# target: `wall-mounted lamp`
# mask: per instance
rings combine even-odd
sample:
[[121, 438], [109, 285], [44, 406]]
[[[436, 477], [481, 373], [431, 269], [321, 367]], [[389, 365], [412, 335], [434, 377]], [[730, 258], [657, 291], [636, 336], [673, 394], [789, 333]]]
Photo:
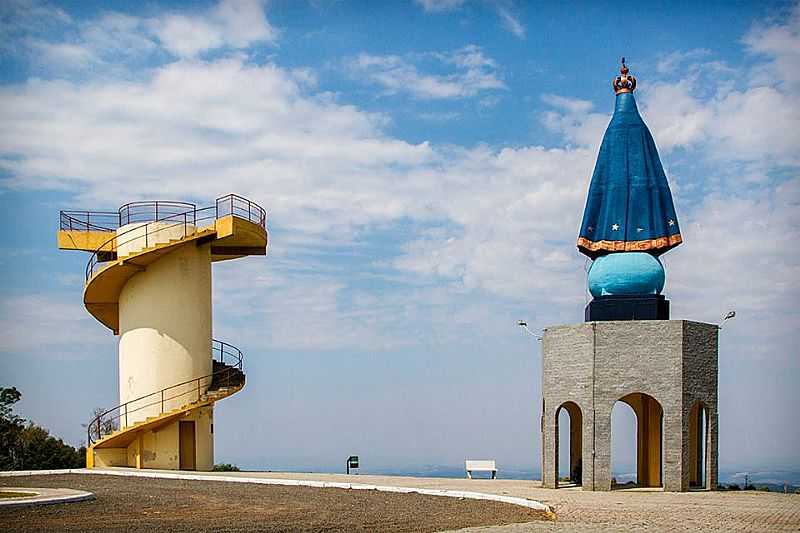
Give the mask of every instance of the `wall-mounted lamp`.
[[736, 315], [736, 314], [735, 310], [731, 310], [723, 317], [719, 325], [718, 324], [718, 329], [722, 329], [724, 323], [728, 320], [733, 319]]
[[517, 325], [524, 329], [527, 333], [533, 336], [539, 341], [541, 341], [542, 337], [538, 335], [529, 329], [527, 322], [522, 320], [517, 321]]

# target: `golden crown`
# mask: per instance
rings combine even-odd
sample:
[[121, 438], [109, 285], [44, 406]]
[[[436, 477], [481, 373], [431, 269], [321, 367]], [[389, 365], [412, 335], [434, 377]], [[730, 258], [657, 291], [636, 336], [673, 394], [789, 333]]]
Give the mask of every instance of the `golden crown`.
[[620, 69], [620, 75], [614, 79], [612, 83], [615, 93], [615, 94], [626, 93], [632, 93], [636, 87], [636, 79], [633, 75], [629, 75], [629, 70], [625, 63], [625, 59], [623, 56], [621, 60], [622, 65]]

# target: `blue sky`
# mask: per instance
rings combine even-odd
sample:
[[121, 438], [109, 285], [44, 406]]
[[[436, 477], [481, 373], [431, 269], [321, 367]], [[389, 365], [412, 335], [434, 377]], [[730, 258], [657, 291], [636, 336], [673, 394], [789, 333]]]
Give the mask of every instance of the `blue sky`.
[[506, 1], [317, 2], [76, 2], [54, 3], [14, 0], [0, 6], [0, 216], [7, 231], [2, 241], [0, 384], [23, 390], [22, 413], [76, 444], [84, 437], [81, 425], [95, 406], [110, 406], [116, 399], [116, 338], [90, 317], [80, 302], [85, 256], [54, 247], [59, 208], [108, 209], [136, 199], [177, 199], [209, 206], [215, 197], [234, 191], [258, 202], [269, 210], [270, 255], [214, 265], [214, 335], [243, 349], [249, 385], [242, 393], [217, 405], [216, 460], [263, 468], [335, 468], [352, 452], [373, 468], [459, 463], [464, 457], [493, 456], [500, 464], [533, 469], [538, 463], [539, 344], [514, 325], [522, 317], [535, 327], [580, 321], [586, 301], [585, 260], [574, 248], [585, 195], [600, 140], [613, 108], [612, 80], [622, 54], [639, 80], [636, 99], [657, 143], [674, 195], [686, 244], [664, 256], [673, 317], [714, 322], [732, 308], [738, 315], [722, 332], [720, 351], [720, 458], [723, 467], [799, 466], [800, 432], [796, 410], [800, 363], [796, 340], [800, 178], [800, 8], [794, 3], [530, 3]]

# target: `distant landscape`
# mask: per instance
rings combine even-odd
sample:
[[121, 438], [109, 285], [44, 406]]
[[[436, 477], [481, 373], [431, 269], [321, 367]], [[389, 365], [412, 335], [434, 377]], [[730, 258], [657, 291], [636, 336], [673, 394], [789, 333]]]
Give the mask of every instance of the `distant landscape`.
[[[724, 469], [719, 472], [719, 483], [726, 485], [736, 484], [743, 488], [745, 484], [745, 475], [747, 475], [747, 483], [757, 488], [767, 487], [770, 491], [784, 492], [784, 483], [788, 483], [787, 492], [794, 492], [800, 489], [800, 469], [794, 468], [781, 469], [780, 468], [747, 471], [743, 469]], [[401, 468], [367, 468], [365, 464], [361, 469], [354, 473], [365, 475], [394, 475], [401, 476], [457, 478], [466, 476], [463, 466], [455, 465], [424, 465]], [[518, 467], [503, 467], [499, 464], [498, 479], [540, 479], [540, 471]], [[318, 466], [311, 468], [293, 468], [281, 469], [272, 468], [271, 471], [294, 471], [328, 473], [344, 473], [342, 469]], [[635, 480], [635, 473], [621, 472], [614, 472], [614, 477], [621, 482]], [[256, 471], [266, 471], [270, 468], [248, 467], [247, 470]], [[476, 474], [476, 478], [481, 476]]]

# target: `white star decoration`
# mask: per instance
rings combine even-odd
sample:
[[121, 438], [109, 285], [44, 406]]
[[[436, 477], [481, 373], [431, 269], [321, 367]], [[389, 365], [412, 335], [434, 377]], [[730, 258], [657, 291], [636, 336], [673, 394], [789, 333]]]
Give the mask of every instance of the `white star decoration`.
[[645, 231], [643, 230], [645, 229], [640, 227], [635, 230], [638, 232], [640, 232]]
[[675, 225], [675, 221], [673, 219], [669, 219], [671, 220], [668, 220], [668, 224], [669, 226], [673, 226]]
[[619, 224], [614, 223], [611, 227], [612, 230], [615, 231], [619, 230]]

